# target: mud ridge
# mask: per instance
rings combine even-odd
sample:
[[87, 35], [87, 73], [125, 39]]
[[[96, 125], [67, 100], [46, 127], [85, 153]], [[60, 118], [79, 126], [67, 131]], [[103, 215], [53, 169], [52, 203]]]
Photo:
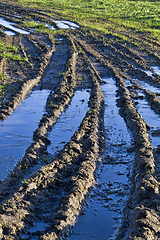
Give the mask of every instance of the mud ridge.
[[145, 92], [147, 101], [149, 102], [151, 106], [156, 112], [156, 113], [160, 114], [160, 100], [156, 95], [155, 93], [151, 93], [145, 89], [144, 92]]
[[[153, 149], [151, 145], [147, 130], [148, 126], [142, 118], [135, 109], [134, 104], [130, 98], [130, 93], [126, 90], [123, 79], [117, 78], [117, 83], [119, 87], [119, 93], [120, 97], [119, 101], [119, 105], [121, 109], [121, 113], [126, 121], [128, 126], [132, 132], [135, 140], [136, 152], [135, 162], [133, 174], [133, 185], [131, 191], [131, 195], [126, 207], [124, 210], [124, 218], [125, 220], [118, 236], [117, 235], [117, 239], [148, 239], [148, 237], [151, 239], [158, 239], [160, 233], [159, 230], [159, 222], [160, 218], [159, 213], [159, 184], [156, 179], [156, 176], [154, 176], [155, 168], [155, 161], [153, 155]], [[124, 228], [127, 228], [129, 225], [129, 231], [124, 234]]]

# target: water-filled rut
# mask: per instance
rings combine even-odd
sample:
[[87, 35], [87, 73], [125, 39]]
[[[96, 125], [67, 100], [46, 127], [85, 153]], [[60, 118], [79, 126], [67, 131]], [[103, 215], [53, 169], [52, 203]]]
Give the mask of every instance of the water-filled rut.
[[49, 133], [48, 138], [51, 142], [52, 143], [48, 146], [47, 151], [53, 155], [58, 151], [62, 149], [65, 143], [69, 142], [69, 141], [74, 133], [77, 129], [82, 121], [86, 113], [89, 109], [88, 105], [89, 97], [89, 91], [91, 90], [85, 89], [87, 90], [82, 90], [76, 91], [69, 107], [65, 110], [57, 121], [55, 126], [53, 127], [51, 132]]
[[106, 83], [100, 87], [104, 95], [105, 103], [104, 123], [105, 135], [105, 149], [102, 160], [99, 164], [96, 174], [96, 183], [90, 194], [90, 197], [87, 202], [87, 206], [84, 210], [84, 214], [80, 216], [79, 220], [75, 225], [72, 235], [69, 236], [68, 239], [111, 239], [115, 237], [122, 220], [123, 209], [127, 200], [129, 192], [130, 180], [132, 166], [134, 159], [134, 153], [129, 151], [132, 146], [132, 142], [131, 135], [123, 119], [119, 114], [119, 108], [117, 107], [117, 103], [115, 79], [111, 77], [103, 77], [102, 80]]
[[44, 90], [40, 91], [33, 91], [29, 97], [18, 107], [14, 113], [5, 120], [1, 121], [0, 132], [0, 152], [1, 168], [0, 173], [1, 177], [0, 180], [4, 179], [9, 171], [12, 171], [13, 168], [21, 158], [22, 158], [27, 147], [31, 144], [33, 132], [36, 128], [40, 119], [41, 119], [43, 113], [45, 109], [46, 100], [49, 94], [49, 90]]

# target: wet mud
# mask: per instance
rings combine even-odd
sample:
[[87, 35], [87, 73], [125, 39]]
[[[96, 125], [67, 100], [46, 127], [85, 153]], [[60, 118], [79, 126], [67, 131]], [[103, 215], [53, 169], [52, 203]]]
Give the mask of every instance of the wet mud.
[[[13, 45], [18, 47], [18, 53], [26, 59], [23, 63], [4, 57], [0, 57], [0, 117], [1, 121], [0, 134], [1, 138], [0, 143], [1, 154], [0, 159], [1, 172], [0, 191], [0, 239], [88, 239], [160, 239], [160, 216], [159, 212], [160, 200], [159, 189], [160, 147], [159, 143], [160, 133], [159, 123], [160, 103], [160, 73], [159, 45], [155, 38], [154, 41], [142, 33], [122, 32], [127, 40], [123, 40], [114, 33], [105, 35], [60, 18], [55, 15], [52, 20], [48, 15], [35, 10], [29, 10], [13, 5], [1, 4], [1, 20], [11, 22], [8, 27], [3, 25], [0, 31], [0, 40], [7, 45]], [[43, 25], [43, 30], [27, 26], [23, 23], [31, 19]], [[38, 93], [46, 93], [42, 103], [38, 97]], [[13, 27], [27, 31], [17, 33]], [[23, 114], [25, 106], [29, 120]], [[59, 28], [63, 28], [63, 32], [58, 32]], [[48, 27], [52, 31], [45, 31]], [[39, 103], [39, 110], [35, 105]], [[143, 40], [143, 48], [140, 46]]]

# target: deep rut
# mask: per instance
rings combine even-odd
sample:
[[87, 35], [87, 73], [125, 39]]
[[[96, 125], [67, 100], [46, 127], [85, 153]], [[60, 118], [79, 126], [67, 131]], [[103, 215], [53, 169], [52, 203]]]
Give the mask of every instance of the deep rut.
[[[10, 173], [0, 184], [0, 220], [0, 239], [66, 239], [77, 220], [84, 211], [84, 222], [91, 218], [93, 213], [100, 222], [100, 218], [109, 219], [112, 231], [102, 230], [103, 234], [94, 235], [94, 229], [89, 232], [87, 236], [82, 234], [80, 239], [88, 238], [107, 239], [160, 239], [160, 221], [159, 208], [160, 204], [159, 187], [159, 157], [160, 147], [159, 143], [160, 131], [159, 126], [160, 96], [160, 61], [158, 56], [155, 52], [159, 53], [159, 44], [148, 37], [127, 32], [120, 33], [123, 37], [117, 37], [115, 33], [102, 36], [100, 33], [81, 28], [71, 29], [59, 35], [52, 33], [45, 33], [25, 27], [31, 34], [8, 36], [1, 32], [1, 41], [18, 46], [19, 52], [26, 60], [24, 64], [3, 58], [0, 61], [0, 69], [6, 78], [1, 80], [0, 104], [0, 115], [3, 126], [12, 116], [7, 118], [23, 102], [27, 95], [32, 91], [31, 95], [38, 91], [47, 91], [48, 96], [45, 102], [45, 107], [38, 119], [38, 124], [31, 131], [29, 145], [19, 161], [16, 156], [16, 166], [13, 165]], [[23, 22], [30, 17], [36, 21], [53, 23], [47, 15], [25, 9], [22, 11], [11, 6], [3, 5], [1, 16], [17, 22], [19, 27], [24, 27]], [[68, 126], [61, 126], [62, 130], [56, 131], [61, 135], [59, 142], [54, 131], [66, 110], [67, 121], [71, 123], [72, 104], [76, 106], [76, 98], [79, 93], [87, 95], [87, 100], [83, 97], [78, 100], [86, 104], [82, 115], [75, 128], [68, 134], [66, 142], [64, 131]], [[91, 208], [82, 209], [85, 201], [91, 201]], [[71, 239], [78, 239], [74, 232], [67, 238]], [[82, 231], [76, 224], [76, 235]], [[79, 119], [79, 116], [75, 110], [75, 118]], [[54, 27], [58, 29], [58, 23], [55, 22]], [[6, 157], [2, 153], [1, 162]], [[115, 223], [117, 227], [114, 232], [113, 227]], [[94, 210], [97, 205], [99, 210]], [[7, 18], [7, 12], [11, 16]], [[34, 118], [30, 120], [31, 125]], [[103, 225], [107, 224], [106, 219]], [[127, 40], [122, 39], [127, 36]], [[141, 40], [144, 44], [142, 48]]]

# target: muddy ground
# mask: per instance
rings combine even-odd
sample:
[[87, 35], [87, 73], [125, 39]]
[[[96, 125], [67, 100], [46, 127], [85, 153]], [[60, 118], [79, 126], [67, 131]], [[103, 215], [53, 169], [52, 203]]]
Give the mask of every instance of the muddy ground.
[[[105, 85], [104, 76], [106, 75], [115, 79], [117, 90], [116, 96], [119, 113], [123, 118], [133, 138], [134, 146], [127, 151], [135, 152], [135, 156], [131, 171], [129, 194], [123, 210], [122, 220], [114, 239], [160, 239], [160, 222], [159, 167], [159, 160], [160, 146], [158, 142], [160, 135], [159, 126], [153, 131], [151, 126], [138, 111], [139, 101], [145, 99], [148, 105], [158, 116], [160, 112], [160, 100], [158, 92], [150, 89], [160, 88], [160, 61], [159, 56], [160, 50], [158, 42], [145, 34], [126, 31], [121, 33], [129, 39], [125, 41], [114, 34], [102, 35], [97, 31], [92, 31], [88, 28], [79, 27], [74, 29], [70, 29], [57, 34], [59, 27], [51, 21], [49, 17], [33, 10], [24, 9], [1, 3], [1, 17], [16, 23], [16, 27], [26, 30], [29, 34], [16, 34], [12, 36], [6, 35], [2, 25], [0, 33], [0, 40], [7, 45], [18, 45], [18, 51], [27, 61], [16, 61], [0, 57], [0, 71], [5, 79], [1, 79], [0, 104], [0, 113], [1, 123], [5, 121], [34, 88], [40, 90], [46, 89], [51, 91], [46, 101], [45, 112], [33, 134], [33, 142], [26, 150], [23, 157], [0, 184], [0, 239], [65, 239], [70, 232], [72, 227], [76, 222], [86, 198], [89, 194], [96, 181], [96, 170], [99, 166], [99, 162], [103, 162], [103, 154], [105, 150], [104, 108], [105, 100], [101, 86]], [[89, 89], [90, 97], [86, 114], [76, 131], [71, 138], [57, 154], [53, 159], [47, 152], [47, 146], [51, 144], [48, 135], [57, 120], [70, 103], [76, 90]], [[23, 22], [30, 19], [42, 22], [46, 22], [52, 25], [57, 29], [56, 33], [24, 27]], [[37, 222], [46, 222], [46, 229], [41, 228], [34, 232], [29, 231]], [[35, 172], [35, 166], [42, 160], [44, 166]], [[157, 137], [157, 144], [152, 147], [151, 135]]]

